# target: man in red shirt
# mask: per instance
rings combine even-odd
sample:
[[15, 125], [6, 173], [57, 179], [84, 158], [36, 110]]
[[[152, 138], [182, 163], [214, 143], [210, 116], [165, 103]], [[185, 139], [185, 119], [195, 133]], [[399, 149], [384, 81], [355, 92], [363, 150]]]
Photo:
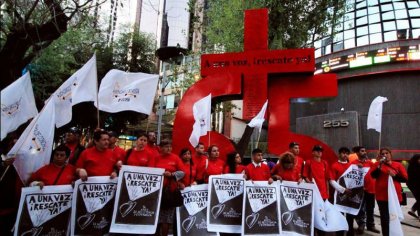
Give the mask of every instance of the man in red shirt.
[[270, 170], [268, 166], [264, 163], [262, 162], [263, 158], [263, 153], [261, 149], [255, 148], [252, 152], [252, 162], [246, 166], [245, 171], [245, 173], [247, 180], [258, 181], [268, 181], [269, 185], [270, 184], [274, 181], [271, 177]]
[[75, 168], [72, 164], [67, 164], [68, 157], [70, 154], [70, 149], [64, 145], [59, 145], [53, 152], [53, 158], [51, 163], [40, 168], [40, 169], [33, 173], [29, 181], [30, 186], [40, 186], [41, 190], [45, 185], [62, 185], [71, 184], [75, 179]]
[[302, 176], [304, 164], [304, 162], [303, 158], [299, 156], [300, 151], [299, 144], [300, 143], [295, 142], [291, 142], [289, 145], [289, 152], [290, 152], [295, 156], [295, 160], [294, 169], [300, 179]]
[[328, 163], [324, 160], [321, 159], [323, 151], [323, 147], [319, 145], [315, 145], [312, 150], [313, 160], [307, 160], [305, 164], [304, 169], [303, 175], [306, 182], [312, 182], [314, 179], [318, 187], [321, 195], [324, 200], [328, 199], [329, 194], [328, 187], [328, 182], [330, 178], [329, 169]]
[[153, 131], [149, 131], [148, 133], [148, 137], [146, 149], [147, 150], [154, 156], [158, 156], [160, 153], [159, 145], [158, 147], [156, 144], [157, 139], [156, 137], [156, 133]]
[[109, 149], [111, 149], [113, 151], [114, 155], [117, 159], [122, 161], [122, 163], [126, 163], [126, 151], [122, 148], [118, 146], [118, 136], [116, 132], [114, 131], [109, 131]]
[[[356, 216], [356, 220], [359, 226], [355, 233], [363, 234], [366, 226], [367, 226], [367, 230], [376, 233], [381, 233], [375, 226], [374, 218], [375, 196], [375, 181], [370, 174], [367, 174], [364, 179], [364, 196], [362, 205], [358, 215]], [[362, 146], [358, 146], [353, 148], [354, 152], [355, 152], [359, 158], [350, 163], [352, 164], [356, 164], [359, 168], [368, 167], [371, 169], [374, 167], [374, 163], [369, 159], [367, 155], [366, 148]]]
[[81, 152], [85, 150], [85, 147], [80, 144], [80, 137], [81, 133], [79, 128], [75, 127], [71, 127], [65, 135], [65, 144], [70, 150], [69, 160], [68, 160], [70, 164], [75, 165], [81, 153]]
[[109, 148], [109, 135], [107, 131], [101, 130], [96, 130], [93, 135], [94, 142], [94, 146], [83, 151], [80, 156], [76, 164], [76, 173], [83, 181], [87, 180], [87, 176], [104, 176], [109, 175], [114, 179], [117, 175], [117, 166], [121, 165], [121, 161], [118, 161], [111, 150]]
[[205, 151], [205, 147], [203, 143], [199, 142], [195, 148], [195, 154], [192, 158], [193, 163], [198, 167], [202, 165], [203, 162], [207, 159], [208, 155]]

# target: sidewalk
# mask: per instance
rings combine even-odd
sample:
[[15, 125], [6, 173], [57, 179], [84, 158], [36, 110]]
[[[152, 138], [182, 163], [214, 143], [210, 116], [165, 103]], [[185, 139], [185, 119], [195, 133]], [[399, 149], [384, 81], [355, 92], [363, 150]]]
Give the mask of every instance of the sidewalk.
[[[404, 219], [402, 220], [402, 224], [420, 229], [420, 223], [419, 219], [417, 219], [409, 215], [408, 214], [409, 209], [410, 211], [412, 205], [415, 203], [415, 199], [412, 197], [408, 197], [407, 200], [407, 206], [400, 206], [402, 207], [402, 211], [404, 215]], [[376, 204], [374, 211], [375, 216], [377, 216], [378, 218], [375, 218], [375, 222], [376, 223], [380, 223], [376, 221], [379, 220], [379, 208]]]

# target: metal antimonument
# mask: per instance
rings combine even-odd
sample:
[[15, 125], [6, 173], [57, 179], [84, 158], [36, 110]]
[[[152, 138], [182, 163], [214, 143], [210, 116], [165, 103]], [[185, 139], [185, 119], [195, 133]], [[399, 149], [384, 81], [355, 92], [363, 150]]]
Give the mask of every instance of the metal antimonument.
[[[243, 118], [248, 121], [256, 115], [268, 98], [268, 152], [278, 154], [285, 151], [292, 140], [300, 143], [302, 156], [310, 157], [312, 145], [320, 144], [324, 146], [324, 157], [331, 160], [335, 159], [335, 155], [332, 149], [322, 142], [311, 137], [290, 132], [290, 98], [322, 97], [333, 97], [337, 95], [337, 80], [335, 74], [313, 75], [315, 66], [314, 49], [268, 50], [268, 9], [263, 9], [245, 10], [244, 52], [235, 53], [213, 54], [201, 55], [201, 74], [203, 78], [193, 85], [185, 94], [180, 104], [174, 121], [173, 138], [174, 153], [185, 147], [190, 147], [189, 139], [194, 121], [192, 110], [193, 104], [198, 100], [211, 93], [213, 102], [236, 99], [243, 99]], [[234, 150], [234, 146], [228, 138], [221, 134], [211, 131], [211, 143], [219, 146], [223, 159], [227, 152]], [[208, 143], [204, 135], [201, 142]]]

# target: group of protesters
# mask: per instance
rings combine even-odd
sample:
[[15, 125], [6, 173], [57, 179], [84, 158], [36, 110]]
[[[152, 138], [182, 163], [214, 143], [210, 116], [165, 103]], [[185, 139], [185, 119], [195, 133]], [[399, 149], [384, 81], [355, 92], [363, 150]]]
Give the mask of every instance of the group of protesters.
[[[264, 161], [264, 152], [257, 148], [252, 151], [251, 163], [243, 165], [242, 158], [238, 152], [233, 152], [228, 154], [225, 161], [220, 155], [218, 145], [211, 145], [206, 149], [204, 144], [199, 142], [194, 151], [186, 147], [177, 155], [172, 152], [172, 147], [170, 139], [163, 139], [157, 147], [155, 131], [138, 135], [135, 147], [126, 151], [117, 145], [118, 137], [116, 133], [97, 129], [93, 135], [93, 146], [86, 148], [80, 144], [80, 129], [72, 128], [66, 133], [65, 143], [60, 145], [53, 150], [51, 163], [41, 168], [31, 175], [30, 186], [38, 186], [72, 184], [77, 179], [86, 180], [92, 176], [109, 176], [114, 179], [122, 165], [153, 167], [165, 169], [163, 187], [173, 190], [180, 189], [197, 184], [208, 183], [209, 176], [232, 173], [237, 174], [243, 174], [245, 179], [255, 181], [268, 181], [269, 185], [275, 181], [288, 181], [316, 183], [324, 201], [331, 198], [333, 191], [351, 194], [352, 190], [340, 185], [337, 180], [353, 163], [360, 168], [369, 167], [369, 171], [364, 178], [364, 193], [363, 204], [357, 216], [346, 214], [349, 229], [346, 235], [363, 234], [365, 229], [375, 233], [381, 232], [376, 228], [373, 213], [375, 205], [375, 199], [379, 207], [382, 234], [388, 236], [389, 232], [388, 195], [388, 176], [392, 176], [399, 201], [403, 200], [401, 183], [410, 179], [403, 165], [398, 162], [392, 160], [391, 150], [387, 148], [381, 148], [378, 156], [375, 162], [368, 158], [366, 148], [362, 146], [352, 148], [352, 155], [348, 148], [343, 147], [338, 150], [338, 159], [335, 163], [330, 164], [322, 158], [323, 150], [322, 145], [315, 145], [312, 149], [312, 157], [305, 160], [299, 156], [299, 143], [291, 142], [286, 152], [279, 156], [277, 163]], [[159, 213], [158, 228], [155, 235], [168, 235], [170, 225], [174, 223], [175, 207], [163, 207]], [[418, 174], [419, 159], [418, 155], [412, 163], [413, 173]], [[410, 215], [418, 217], [419, 211], [419, 202], [410, 210]], [[409, 188], [419, 188], [413, 180]], [[359, 227], [354, 231], [353, 226], [354, 219]], [[322, 231], [316, 229], [316, 235], [324, 235]], [[418, 190], [412, 192], [418, 198]], [[345, 232], [337, 232], [336, 235], [344, 235]]]

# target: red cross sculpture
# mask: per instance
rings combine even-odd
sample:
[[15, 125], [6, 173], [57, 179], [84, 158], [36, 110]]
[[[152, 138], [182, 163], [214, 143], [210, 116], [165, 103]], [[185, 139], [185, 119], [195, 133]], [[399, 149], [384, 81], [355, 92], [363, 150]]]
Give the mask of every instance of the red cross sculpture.
[[[301, 154], [305, 158], [310, 158], [313, 145], [324, 145], [324, 158], [331, 161], [336, 160], [334, 151], [320, 141], [308, 136], [292, 133], [290, 129], [290, 98], [322, 97], [333, 97], [337, 95], [337, 82], [335, 74], [313, 75], [315, 66], [314, 48], [282, 50], [268, 50], [268, 9], [263, 9], [245, 10], [244, 52], [201, 55], [201, 74], [203, 78], [188, 89], [180, 103], [174, 122], [173, 135], [173, 145], [175, 154], [185, 147], [191, 147], [189, 139], [194, 121], [192, 110], [193, 104], [210, 93], [212, 94], [212, 103], [235, 99], [243, 99], [243, 120], [250, 120], [258, 113], [264, 103], [268, 99], [267, 117], [268, 121], [268, 153], [280, 154], [288, 149], [288, 144], [292, 141], [300, 143]], [[225, 159], [228, 152], [235, 149], [230, 139], [219, 133], [212, 131], [210, 135], [210, 144], [219, 145], [221, 158]], [[209, 136], [202, 136], [200, 141], [207, 145]]]

